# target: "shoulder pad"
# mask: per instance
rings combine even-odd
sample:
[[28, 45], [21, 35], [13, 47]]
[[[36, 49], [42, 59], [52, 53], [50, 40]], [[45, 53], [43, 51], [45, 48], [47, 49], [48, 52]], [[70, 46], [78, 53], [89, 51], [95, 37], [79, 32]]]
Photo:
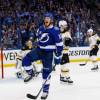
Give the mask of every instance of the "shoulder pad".
[[55, 30], [61, 30], [57, 27], [54, 27]]

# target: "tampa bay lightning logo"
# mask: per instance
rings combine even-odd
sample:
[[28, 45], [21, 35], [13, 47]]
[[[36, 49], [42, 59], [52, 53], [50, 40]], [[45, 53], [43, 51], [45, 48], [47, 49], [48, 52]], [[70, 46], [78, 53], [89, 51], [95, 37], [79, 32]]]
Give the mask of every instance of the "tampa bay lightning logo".
[[39, 39], [40, 42], [44, 43], [48, 41], [49, 39], [48, 33], [42, 33], [40, 38]]

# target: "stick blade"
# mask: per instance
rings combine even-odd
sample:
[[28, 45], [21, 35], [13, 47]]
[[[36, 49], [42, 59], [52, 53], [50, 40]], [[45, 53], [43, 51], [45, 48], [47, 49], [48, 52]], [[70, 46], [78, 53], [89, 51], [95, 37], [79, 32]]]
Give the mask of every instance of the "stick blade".
[[27, 96], [27, 98], [33, 99], [37, 99], [37, 96], [32, 95], [30, 94], [25, 95]]
[[78, 64], [81, 66], [85, 66], [87, 64]]

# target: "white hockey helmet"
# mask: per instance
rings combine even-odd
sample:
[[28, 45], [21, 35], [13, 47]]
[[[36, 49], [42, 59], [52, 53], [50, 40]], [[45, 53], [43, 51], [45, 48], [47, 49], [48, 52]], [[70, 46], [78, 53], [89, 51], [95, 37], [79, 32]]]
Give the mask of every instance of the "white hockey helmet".
[[67, 21], [63, 20], [59, 21], [59, 27], [63, 27], [66, 28], [67, 26]]
[[92, 30], [91, 28], [87, 30], [87, 35], [92, 36], [93, 34], [93, 28]]
[[59, 27], [62, 33], [63, 31], [64, 33], [65, 28], [66, 30], [68, 26], [67, 21], [63, 20], [59, 21], [58, 25], [59, 23]]
[[88, 33], [92, 32], [93, 34], [93, 29], [88, 29], [87, 33], [88, 31]]

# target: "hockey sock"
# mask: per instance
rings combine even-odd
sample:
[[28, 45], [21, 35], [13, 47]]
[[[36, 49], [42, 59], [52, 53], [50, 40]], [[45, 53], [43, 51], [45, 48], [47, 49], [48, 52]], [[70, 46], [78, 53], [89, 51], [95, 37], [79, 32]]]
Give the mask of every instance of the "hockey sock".
[[17, 70], [21, 70], [22, 64], [22, 59], [17, 58], [17, 62], [16, 67]]
[[67, 64], [63, 64], [65, 65], [61, 65], [61, 77], [69, 77], [69, 69], [67, 68], [66, 67]]

